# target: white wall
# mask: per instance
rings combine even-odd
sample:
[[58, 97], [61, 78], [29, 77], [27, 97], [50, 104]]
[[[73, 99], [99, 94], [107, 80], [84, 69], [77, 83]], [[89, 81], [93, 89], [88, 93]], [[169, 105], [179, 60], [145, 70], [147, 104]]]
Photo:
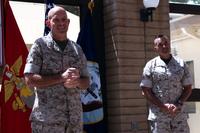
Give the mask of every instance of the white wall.
[[[43, 36], [44, 28], [45, 10], [45, 6], [44, 4], [34, 3], [29, 3], [9, 1], [16, 20], [19, 27], [24, 40], [26, 44], [33, 44], [34, 41], [39, 37]], [[68, 37], [72, 40], [76, 42], [76, 40], [78, 36], [79, 30], [80, 32], [79, 16], [77, 16], [69, 12], [68, 13], [68, 17], [70, 18], [70, 22], [68, 34]]]
[[[186, 61], [194, 61], [194, 77], [195, 83], [194, 87], [196, 88], [200, 88], [200, 68], [200, 55], [199, 57], [200, 49], [200, 44], [199, 46], [200, 39], [196, 39], [189, 37], [186, 38], [172, 43], [172, 47], [175, 47], [177, 51], [178, 56], [185, 60]], [[189, 117], [188, 121], [191, 133], [199, 133], [200, 131], [199, 122], [200, 124], [200, 102], [195, 102], [196, 110], [196, 112], [194, 113], [189, 113]]]
[[194, 79], [195, 77], [194, 81], [195, 85], [193, 86], [196, 88], [200, 88], [200, 68], [199, 70], [200, 66], [200, 55], [199, 57], [200, 49], [200, 44], [199, 46], [200, 39], [195, 39], [189, 38], [187, 39], [181, 40], [173, 43], [172, 45], [176, 47], [177, 52], [178, 56], [182, 58], [186, 61], [194, 61]]

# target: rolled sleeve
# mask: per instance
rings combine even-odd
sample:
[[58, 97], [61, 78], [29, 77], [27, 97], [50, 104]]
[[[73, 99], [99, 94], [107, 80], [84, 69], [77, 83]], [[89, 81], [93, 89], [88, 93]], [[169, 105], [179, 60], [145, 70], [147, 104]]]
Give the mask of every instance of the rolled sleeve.
[[83, 65], [81, 69], [81, 73], [80, 73], [82, 77], [89, 77], [90, 75], [89, 76], [89, 72], [87, 68], [88, 63], [87, 65], [87, 59], [84, 53], [83, 52], [81, 47], [77, 47], [79, 48], [79, 52], [81, 59], [83, 63], [82, 62]]
[[152, 88], [152, 81], [151, 81], [147, 79], [142, 79], [141, 84], [140, 82], [140, 87], [145, 87]]
[[143, 86], [145, 87], [152, 88], [152, 84], [151, 69], [151, 62], [148, 62], [144, 68], [143, 71], [142, 79], [141, 80], [140, 87], [144, 87]]
[[25, 65], [24, 74], [33, 73], [37, 73], [38, 74], [40, 70], [40, 67], [36, 65], [29, 63], [28, 63]]
[[34, 73], [38, 74], [40, 71], [42, 64], [42, 57], [41, 52], [42, 54], [41, 49], [42, 48], [38, 45], [40, 44], [34, 43], [31, 48], [28, 55], [26, 62], [25, 68], [24, 70], [24, 74], [33, 73]]
[[191, 74], [187, 65], [185, 63], [184, 65], [184, 75], [182, 81], [183, 86], [187, 85], [191, 85], [193, 82], [193, 78], [192, 80]]

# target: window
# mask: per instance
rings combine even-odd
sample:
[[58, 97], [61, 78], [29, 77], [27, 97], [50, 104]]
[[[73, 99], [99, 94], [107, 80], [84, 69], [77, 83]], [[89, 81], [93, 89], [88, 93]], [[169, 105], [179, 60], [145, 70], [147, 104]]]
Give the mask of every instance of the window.
[[199, 4], [200, 6], [200, 0], [170, 0], [170, 3], [174, 3], [185, 4], [189, 4], [193, 5], [196, 4], [194, 5]]

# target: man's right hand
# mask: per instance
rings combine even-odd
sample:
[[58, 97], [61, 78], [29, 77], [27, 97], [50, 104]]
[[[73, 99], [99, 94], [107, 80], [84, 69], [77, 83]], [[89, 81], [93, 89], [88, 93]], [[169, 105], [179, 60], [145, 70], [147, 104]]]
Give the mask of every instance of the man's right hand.
[[63, 80], [66, 81], [68, 79], [76, 79], [80, 77], [80, 74], [78, 69], [74, 68], [68, 68], [62, 75]]
[[180, 111], [180, 107], [177, 106], [173, 104], [168, 103], [164, 104], [164, 105], [161, 109], [162, 111], [168, 113], [173, 117]]
[[70, 88], [76, 88], [76, 87], [78, 84], [78, 80], [80, 77], [80, 73], [78, 69], [74, 68], [68, 68], [62, 75], [63, 80], [64, 84], [65, 87]]

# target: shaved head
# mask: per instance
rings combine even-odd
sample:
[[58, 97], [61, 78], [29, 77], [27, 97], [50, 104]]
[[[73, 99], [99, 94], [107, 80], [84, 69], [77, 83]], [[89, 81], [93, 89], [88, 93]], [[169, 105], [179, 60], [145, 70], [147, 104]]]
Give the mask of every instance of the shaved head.
[[66, 13], [66, 17], [67, 15], [66, 10], [62, 7], [56, 6], [55, 7], [49, 10], [48, 15], [48, 19], [50, 19], [58, 12], [62, 11]]
[[67, 34], [68, 29], [70, 21], [67, 15], [67, 14], [66, 10], [62, 7], [58, 6], [53, 7], [55, 8], [50, 9], [50, 11], [48, 13], [48, 18], [46, 22], [47, 25], [51, 30], [52, 35], [54, 39], [59, 40], [66, 40]]
[[168, 40], [170, 39], [165, 35], [159, 34], [161, 35], [156, 36], [155, 40], [154, 41], [155, 46], [156, 45], [160, 43], [161, 43], [161, 42], [163, 39]]

